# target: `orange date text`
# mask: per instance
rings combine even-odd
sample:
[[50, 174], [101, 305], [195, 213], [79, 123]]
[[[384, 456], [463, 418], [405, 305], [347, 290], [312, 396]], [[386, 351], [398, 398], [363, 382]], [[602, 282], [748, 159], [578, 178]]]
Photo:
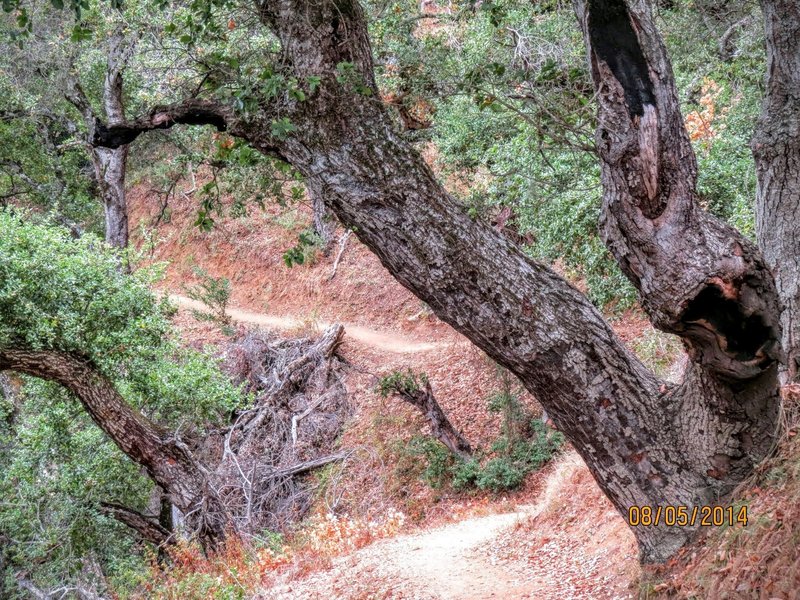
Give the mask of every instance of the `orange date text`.
[[739, 524], [745, 526], [747, 525], [747, 506], [736, 507], [730, 506], [675, 506], [671, 505], [663, 506], [639, 506], [633, 505], [628, 510], [627, 519], [630, 526], [654, 527], [659, 526], [689, 526], [712, 527], [731, 526]]

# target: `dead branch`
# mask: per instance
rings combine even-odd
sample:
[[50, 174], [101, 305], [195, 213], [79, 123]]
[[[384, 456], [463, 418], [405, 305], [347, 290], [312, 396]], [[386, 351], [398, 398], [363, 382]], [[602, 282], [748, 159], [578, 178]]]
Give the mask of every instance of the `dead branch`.
[[335, 277], [337, 270], [346, 247], [347, 242], [349, 238], [352, 233], [352, 230], [348, 230], [342, 236], [339, 241], [339, 248], [332, 270], [331, 274], [328, 279], [330, 281]]
[[416, 386], [403, 385], [399, 380], [393, 384], [393, 391], [404, 400], [421, 411], [426, 421], [429, 425], [433, 436], [446, 446], [453, 454], [465, 460], [469, 459], [472, 454], [472, 449], [469, 443], [451, 423], [434, 396], [430, 382], [426, 380], [424, 390]]
[[220, 455], [213, 478], [216, 492], [223, 500], [241, 532], [256, 532], [266, 528], [279, 530], [301, 517], [311, 504], [313, 481], [301, 477], [309, 471], [346, 458], [348, 454], [337, 450], [335, 445], [350, 410], [346, 389], [340, 374], [343, 364], [335, 353], [344, 333], [343, 327], [334, 324], [317, 339], [276, 340], [263, 332], [251, 332], [229, 349], [226, 365], [233, 378], [256, 396], [253, 405], [236, 416], [232, 425], [222, 433]]
[[348, 452], [342, 452], [335, 454], [307, 461], [288, 467], [279, 469], [269, 474], [269, 476], [274, 478], [285, 477], [291, 477], [311, 471], [327, 465], [328, 464], [346, 459], [351, 454]]

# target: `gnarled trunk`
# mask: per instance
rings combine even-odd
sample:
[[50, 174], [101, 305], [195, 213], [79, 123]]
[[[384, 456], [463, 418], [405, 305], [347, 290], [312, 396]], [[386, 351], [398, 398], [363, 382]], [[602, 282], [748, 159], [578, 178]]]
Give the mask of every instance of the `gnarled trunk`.
[[797, 381], [800, 364], [800, 229], [797, 224], [800, 219], [800, 6], [795, 0], [762, 0], [767, 46], [767, 92], [752, 147], [756, 163], [758, 184], [756, 207], [756, 220], [758, 243], [773, 274], [782, 301], [781, 322], [783, 330], [782, 344], [786, 353], [785, 380]]
[[[602, 232], [612, 253], [640, 293], [644, 307], [657, 327], [681, 337], [692, 361], [680, 386], [661, 381], [626, 349], [590, 301], [550, 269], [527, 258], [521, 250], [488, 225], [473, 218], [441, 186], [419, 155], [393, 130], [391, 119], [377, 97], [364, 15], [355, 0], [269, 0], [260, 6], [262, 19], [280, 39], [287, 73], [301, 81], [319, 77], [320, 87], [303, 102], [282, 99], [279, 105], [264, 100], [260, 114], [243, 117], [213, 102], [193, 100], [155, 110], [134, 122], [95, 129], [94, 143], [110, 147], [129, 142], [142, 132], [180, 122], [211, 123], [249, 141], [259, 150], [283, 158], [299, 169], [345, 227], [351, 228], [405, 287], [522, 381], [580, 453], [598, 483], [624, 516], [632, 506], [697, 506], [720, 503], [771, 449], [778, 423], [778, 366], [781, 360], [781, 303], [771, 274], [757, 248], [737, 232], [700, 209], [695, 188], [697, 166], [684, 128], [668, 58], [645, 0], [574, 0], [599, 100], [598, 146], [603, 163]], [[664, 560], [692, 537], [695, 527], [669, 527], [662, 524], [634, 529], [644, 561]], [[297, 131], [277, 139], [268, 124], [278, 117], [290, 119]], [[351, 63], [361, 80], [357, 86], [337, 78], [337, 65]]]
[[3, 348], [0, 352], [0, 371], [11, 370], [59, 383], [73, 393], [81, 402], [92, 419], [127, 456], [142, 466], [148, 474], [169, 496], [171, 501], [185, 513], [194, 513], [200, 539], [206, 547], [213, 547], [223, 539], [228, 521], [226, 512], [215, 493], [208, 485], [207, 475], [182, 442], [158, 427], [130, 408], [111, 383], [83, 359], [56, 351]]

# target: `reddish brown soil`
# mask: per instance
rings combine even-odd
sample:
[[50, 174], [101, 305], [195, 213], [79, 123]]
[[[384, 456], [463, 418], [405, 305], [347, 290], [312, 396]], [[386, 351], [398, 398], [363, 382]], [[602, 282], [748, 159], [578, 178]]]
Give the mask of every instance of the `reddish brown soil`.
[[[213, 231], [205, 233], [193, 227], [196, 204], [184, 198], [172, 204], [169, 222], [152, 227], [159, 203], [141, 185], [130, 192], [131, 221], [136, 227], [133, 241], [146, 253], [146, 262], [167, 261], [163, 292], [178, 295], [197, 280], [192, 269], [199, 266], [215, 277], [227, 277], [232, 282], [232, 313], [242, 327], [255, 322], [274, 323], [294, 334], [311, 331], [323, 322], [343, 322], [380, 335], [379, 344], [354, 334], [346, 338], [340, 352], [351, 366], [347, 381], [356, 413], [343, 436], [342, 445], [357, 452], [316, 510], [332, 509], [367, 519], [397, 507], [409, 517], [407, 526], [423, 541], [398, 541], [399, 547], [364, 549], [366, 570], [337, 566], [331, 579], [324, 575], [303, 590], [324, 595], [328, 585], [350, 587], [351, 592], [336, 597], [373, 597], [362, 584], [389, 591], [383, 597], [414, 597], [415, 585], [401, 586], [397, 578], [409, 578], [416, 566], [400, 562], [370, 576], [369, 563], [382, 564], [408, 544], [434, 544], [425, 531], [439, 525], [432, 535], [446, 538], [477, 526], [487, 528], [446, 560], [479, 561], [466, 570], [479, 578], [472, 596], [454, 589], [447, 595], [448, 578], [439, 581], [441, 598], [473, 598], [486, 584], [485, 577], [513, 574], [512, 582], [496, 591], [496, 598], [624, 598], [636, 563], [631, 536], [582, 465], [571, 465], [567, 484], [547, 483], [562, 508], [551, 510], [552, 497], [540, 498], [549, 470], [529, 479], [521, 490], [498, 497], [486, 494], [452, 496], [402, 474], [402, 463], [417, 460], [404, 454], [404, 444], [414, 435], [427, 432], [421, 416], [396, 398], [383, 398], [374, 391], [379, 377], [401, 368], [426, 373], [443, 408], [474, 445], [486, 447], [499, 433], [500, 419], [487, 411], [487, 398], [501, 387], [495, 365], [461, 335], [432, 315], [427, 308], [392, 278], [377, 259], [351, 236], [335, 279], [329, 279], [334, 257], [317, 255], [311, 264], [286, 268], [281, 254], [296, 243], [297, 235], [311, 220], [306, 207], [298, 206], [289, 217], [275, 206], [242, 219], [223, 219]], [[176, 319], [183, 336], [194, 346], [224, 344], [225, 338], [215, 326], [197, 321], [182, 307]], [[637, 338], [648, 324], [641, 315], [632, 313], [616, 323], [619, 335], [628, 342]], [[509, 531], [506, 518], [492, 514], [520, 512]], [[527, 394], [523, 400], [534, 413], [540, 409]], [[548, 596], [533, 592], [538, 589], [547, 590]], [[149, 248], [145, 239], [156, 241]], [[460, 588], [469, 589], [469, 579]]]

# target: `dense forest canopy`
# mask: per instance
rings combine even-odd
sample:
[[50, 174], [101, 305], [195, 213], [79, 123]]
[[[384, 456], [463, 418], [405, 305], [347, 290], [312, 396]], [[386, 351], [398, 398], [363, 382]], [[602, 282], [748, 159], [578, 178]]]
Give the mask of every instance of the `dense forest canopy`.
[[[19, 573], [42, 589], [87, 579], [87, 564], [97, 565], [121, 594], [138, 586], [149, 556], [134, 528], [124, 527], [103, 506], [111, 503], [144, 513], [159, 491], [185, 514], [207, 551], [212, 551], [236, 517], [225, 514], [210, 474], [176, 433], [195, 441], [247, 409], [253, 397], [222, 373], [216, 358], [183, 348], [172, 330], [169, 304], [150, 291], [157, 274], [128, 243], [130, 229], [124, 190], [147, 181], [166, 215], [179, 183], [196, 187], [196, 227], [210, 232], [221, 219], [246, 219], [269, 205], [314, 204], [315, 222], [282, 257], [287, 265], [303, 263], [306, 248], [326, 245], [334, 221], [355, 233], [400, 283], [521, 381], [585, 460], [601, 488], [623, 514], [632, 505], [707, 505], [726, 497], [771, 450], [778, 426], [779, 388], [796, 377], [797, 286], [793, 259], [797, 137], [797, 65], [800, 16], [789, 0], [560, 1], [415, 2], [383, 0], [127, 2], [5, 0], [0, 36], [0, 368], [16, 373], [0, 397], [0, 524], [1, 593], [20, 594]], [[646, 368], [617, 338], [607, 321], [638, 305], [661, 331], [680, 337], [691, 360], [680, 382], [666, 381]], [[664, 561], [692, 537], [694, 527], [639, 528], [635, 531], [644, 561]], [[114, 431], [114, 422], [128, 422], [153, 444], [139, 444]]]

